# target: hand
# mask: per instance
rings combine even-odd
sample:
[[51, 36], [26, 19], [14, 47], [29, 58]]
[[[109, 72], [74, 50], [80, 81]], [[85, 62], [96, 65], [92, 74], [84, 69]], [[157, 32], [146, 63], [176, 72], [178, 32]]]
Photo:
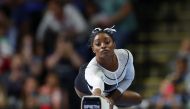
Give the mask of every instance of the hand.
[[113, 109], [114, 104], [113, 100], [109, 99], [108, 98], [109, 102], [108, 100], [110, 109]]
[[114, 105], [114, 101], [113, 100], [103, 96], [101, 96], [102, 98], [106, 100], [109, 104], [109, 109], [113, 109]]

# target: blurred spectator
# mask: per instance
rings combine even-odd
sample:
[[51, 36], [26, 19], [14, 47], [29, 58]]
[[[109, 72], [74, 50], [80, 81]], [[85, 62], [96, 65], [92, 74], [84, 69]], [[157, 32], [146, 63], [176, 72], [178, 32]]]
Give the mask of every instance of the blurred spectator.
[[181, 43], [181, 47], [177, 55], [177, 57], [184, 57], [188, 59], [188, 72], [190, 72], [190, 38], [186, 38], [182, 40]]
[[20, 47], [20, 51], [19, 51], [23, 59], [24, 63], [24, 64], [29, 66], [32, 61], [33, 55], [33, 51], [34, 47], [33, 43], [34, 44], [32, 35], [31, 34], [27, 34], [23, 36], [21, 40]]
[[44, 64], [42, 59], [40, 59], [37, 57], [33, 58], [33, 59], [31, 63], [30, 68], [31, 74], [29, 75], [31, 75], [37, 79], [39, 83], [40, 84], [41, 84], [43, 79], [44, 73], [44, 65], [42, 64]]
[[39, 106], [38, 101], [38, 85], [37, 81], [34, 77], [30, 76], [28, 77], [27, 77], [24, 83], [22, 96], [23, 104], [23, 109], [37, 109], [39, 107], [38, 104]]
[[1, 77], [1, 82], [4, 87], [5, 87], [6, 91], [6, 92], [8, 95], [8, 106], [12, 109], [12, 108], [17, 109], [19, 109], [21, 107], [21, 103], [20, 98], [22, 88], [25, 75], [24, 71], [23, 70], [23, 65], [21, 57], [18, 55], [14, 55], [12, 60], [11, 63], [11, 68], [9, 73], [4, 74], [2, 78]]
[[81, 11], [83, 15], [87, 21], [89, 21], [91, 17], [97, 13], [98, 12], [98, 8], [94, 2], [93, 0], [81, 0], [83, 1], [79, 0], [71, 0], [74, 5], [75, 3], [75, 7], [76, 5], [80, 11], [80, 13]]
[[183, 109], [182, 107], [181, 96], [179, 95], [175, 92], [175, 88], [173, 84], [169, 81], [168, 80], [164, 80], [160, 85], [159, 91], [158, 95], [152, 97], [150, 102], [151, 106], [150, 108], [153, 109]]
[[1, 83], [0, 85], [0, 109], [4, 109], [7, 108], [7, 100], [6, 89], [5, 91], [4, 87], [2, 87]]
[[65, 109], [69, 109], [68, 95], [66, 90], [62, 90], [58, 76], [54, 71], [50, 71], [52, 72], [49, 72], [46, 78], [46, 82], [45, 83], [40, 89], [39, 97], [40, 109], [60, 109], [64, 108]]
[[[189, 80], [190, 76], [190, 38], [186, 38], [182, 39], [180, 46], [180, 48], [178, 52], [177, 53], [177, 57], [176, 55], [174, 61], [175, 61], [181, 58], [185, 58], [187, 60], [186, 67], [187, 67], [186, 70], [187, 74], [185, 76], [184, 74], [185, 82], [185, 86], [189, 95], [190, 95], [190, 84], [189, 86], [190, 78]], [[172, 60], [171, 65], [171, 69], [175, 68], [175, 64]]]
[[[57, 65], [57, 64], [61, 64], [60, 60], [61, 62], [61, 59], [63, 63], [71, 64], [69, 65], [72, 66], [72, 68], [68, 68], [72, 71], [74, 71], [70, 69], [78, 69], [81, 64], [83, 63], [83, 59], [80, 56], [75, 50], [73, 46], [73, 44], [70, 39], [66, 36], [64, 36], [61, 34], [60, 34], [57, 39], [56, 42], [54, 52], [47, 58], [47, 62], [46, 64], [48, 69], [52, 69], [56, 67]], [[60, 68], [64, 68], [64, 65], [63, 67], [59, 67], [58, 65], [59, 68], [56, 70], [63, 72], [63, 71], [59, 69]], [[71, 74], [73, 73], [68, 73]]]
[[14, 47], [16, 43], [16, 31], [14, 31], [13, 27], [12, 27], [8, 17], [3, 10], [0, 9], [0, 74], [6, 71], [10, 68], [10, 57], [13, 55], [14, 51]]
[[174, 70], [173, 68], [175, 68], [175, 66], [176, 62], [175, 64], [176, 59], [181, 58], [186, 58], [188, 62], [187, 61], [188, 65], [187, 68], [187, 72], [190, 72], [190, 38], [185, 38], [181, 40], [178, 52], [177, 53], [169, 64], [171, 69]]
[[4, 4], [5, 5], [10, 9], [10, 14], [13, 21], [15, 25], [19, 28], [20, 32], [19, 34], [21, 35], [30, 32], [35, 33], [36, 31], [36, 27], [37, 27], [42, 15], [42, 13], [45, 7], [45, 2], [44, 4], [43, 0], [7, 0], [5, 1], [9, 1]]
[[44, 46], [45, 52], [46, 54], [50, 54], [52, 51], [55, 40], [57, 36], [57, 34], [61, 33], [65, 36], [69, 37], [69, 38], [78, 52], [79, 53], [85, 58], [89, 58], [90, 57], [86, 54], [88, 49], [86, 46], [87, 45], [86, 43], [88, 39], [86, 34], [87, 32], [87, 25], [86, 21], [83, 16], [73, 4], [69, 2], [66, 2], [54, 0], [50, 0], [48, 3], [48, 6], [46, 11], [44, 14], [43, 19], [42, 19], [38, 28], [37, 35], [37, 41], [43, 43], [45, 47]]
[[10, 53], [14, 53], [16, 48], [16, 44], [18, 32], [18, 30], [15, 26], [11, 20], [11, 18], [9, 16], [9, 11], [6, 10], [8, 9], [2, 6], [2, 9], [0, 6], [0, 26], [1, 24], [0, 29], [1, 27], [0, 32], [1, 30], [0, 35], [1, 37], [5, 37], [6, 40], [8, 40], [8, 42], [11, 48], [8, 49]]
[[43, 48], [43, 44], [41, 43], [39, 43], [35, 41], [36, 42], [34, 48], [34, 52], [35, 56], [39, 57], [39, 58], [43, 59], [43, 58], [45, 54], [45, 52]]
[[189, 85], [190, 81], [190, 75], [189, 71], [186, 77], [185, 84], [185, 85], [187, 89], [187, 94], [185, 96], [187, 99], [187, 103], [186, 108], [189, 109], [190, 107], [190, 83]]
[[182, 57], [187, 58], [187, 65], [188, 63], [187, 68], [187, 72], [188, 72], [185, 78], [185, 84], [187, 91], [188, 95], [187, 93], [185, 96], [188, 100], [187, 103], [187, 107], [185, 108], [189, 109], [190, 107], [190, 83], [189, 85], [190, 81], [190, 38], [187, 38], [183, 39], [181, 43], [181, 47], [179, 53], [178, 52], [178, 57]]
[[155, 106], [159, 108], [157, 109], [166, 109], [164, 108], [170, 109], [174, 109], [185, 108], [189, 99], [188, 93], [187, 92], [187, 88], [186, 81], [190, 79], [188, 78], [187, 77], [188, 74], [187, 69], [187, 59], [183, 57], [184, 58], [180, 57], [182, 58], [177, 58], [176, 63], [175, 71], [174, 72], [169, 74], [165, 79], [161, 85], [160, 89], [159, 94], [158, 96], [153, 97], [152, 101]]
[[77, 36], [81, 35], [82, 33], [86, 32], [87, 26], [86, 22], [82, 15], [81, 14], [76, 8], [75, 6], [70, 3], [68, 3], [62, 4], [62, 3], [55, 0], [50, 0], [48, 4], [48, 8], [44, 15], [44, 16], [39, 26], [37, 33], [37, 38], [40, 42], [44, 41], [45, 33], [48, 29], [52, 31], [57, 33], [61, 32], [66, 36], [73, 37], [71, 38], [78, 39], [76, 38], [80, 39], [83, 37], [78, 38]]
[[187, 103], [190, 98], [188, 92], [189, 83], [188, 85], [187, 82], [188, 81], [190, 81], [190, 79], [188, 75], [189, 75], [189, 72], [187, 72], [188, 65], [187, 60], [185, 57], [180, 57], [182, 58], [178, 58], [176, 61], [176, 65], [175, 69], [176, 68], [175, 72], [174, 72], [167, 76], [167, 80], [168, 79], [172, 82], [175, 87], [176, 92], [180, 94], [182, 97], [182, 101], [184, 105], [184, 106], [188, 104]]
[[187, 70], [188, 64], [187, 63], [187, 59], [183, 57], [184, 58], [180, 57], [182, 58], [178, 58], [176, 61], [175, 71], [167, 76], [167, 80], [168, 79], [173, 82], [174, 85], [177, 85], [182, 83], [183, 85], [185, 81], [185, 79], [188, 79], [186, 77], [188, 73]]
[[[60, 77], [62, 85], [61, 83], [61, 85], [62, 87], [67, 89], [69, 93], [70, 102], [71, 108], [80, 108], [78, 107], [77, 106], [80, 104], [77, 105], [77, 96], [75, 92], [73, 86], [74, 88], [74, 80], [77, 74], [79, 66], [84, 62], [83, 60], [73, 47], [73, 46], [70, 40], [66, 38], [67, 37], [60, 35], [57, 39], [54, 52], [49, 56], [47, 57], [46, 64], [47, 70], [55, 70], [59, 77]], [[75, 101], [74, 99], [75, 97]], [[75, 105], [76, 107], [74, 107]], [[73, 102], [74, 101], [76, 102]]]
[[23, 62], [24, 66], [24, 71], [29, 75], [31, 75], [39, 79], [42, 75], [43, 71], [43, 51], [41, 51], [41, 45], [36, 44], [36, 46], [33, 44], [35, 44], [34, 41], [34, 37], [30, 34], [25, 34], [21, 39], [19, 47], [20, 47], [19, 52], [22, 57]]
[[131, 2], [128, 0], [113, 0], [109, 1], [105, 0], [101, 0], [101, 2], [98, 0], [93, 0], [97, 5], [99, 7], [100, 11], [99, 13], [91, 17], [91, 23], [96, 26], [98, 25], [102, 27], [110, 27], [114, 25], [116, 25], [116, 27], [117, 33], [115, 38], [116, 40], [116, 44], [118, 48], [124, 48], [126, 44], [126, 40], [127, 41], [133, 36], [137, 29], [137, 22], [134, 15], [133, 11], [133, 7]]

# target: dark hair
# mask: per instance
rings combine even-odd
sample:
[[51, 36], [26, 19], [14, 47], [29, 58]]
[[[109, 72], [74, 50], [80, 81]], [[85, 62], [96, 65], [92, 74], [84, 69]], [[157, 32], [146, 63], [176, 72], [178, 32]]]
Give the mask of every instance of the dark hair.
[[92, 30], [89, 40], [89, 47], [92, 47], [94, 39], [96, 36], [97, 35], [100, 33], [104, 33], [108, 35], [109, 37], [110, 35], [110, 37], [115, 43], [114, 34], [116, 31], [117, 30], [113, 29], [114, 26], [110, 28], [100, 29], [102, 28], [96, 28], [93, 30]]

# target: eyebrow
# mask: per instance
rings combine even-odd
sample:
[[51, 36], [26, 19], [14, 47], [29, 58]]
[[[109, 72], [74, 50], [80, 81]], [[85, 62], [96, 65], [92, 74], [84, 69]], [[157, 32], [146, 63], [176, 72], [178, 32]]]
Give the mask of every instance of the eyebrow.
[[95, 39], [94, 42], [97, 41], [99, 41], [99, 39]]

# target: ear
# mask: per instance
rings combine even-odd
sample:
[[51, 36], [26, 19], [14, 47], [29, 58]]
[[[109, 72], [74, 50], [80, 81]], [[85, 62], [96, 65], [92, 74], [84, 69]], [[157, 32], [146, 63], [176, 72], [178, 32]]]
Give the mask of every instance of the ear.
[[113, 47], [114, 45], [114, 49], [116, 49], [116, 44], [115, 41]]
[[91, 48], [93, 52], [94, 53], [95, 53], [94, 48], [95, 47], [91, 47]]

